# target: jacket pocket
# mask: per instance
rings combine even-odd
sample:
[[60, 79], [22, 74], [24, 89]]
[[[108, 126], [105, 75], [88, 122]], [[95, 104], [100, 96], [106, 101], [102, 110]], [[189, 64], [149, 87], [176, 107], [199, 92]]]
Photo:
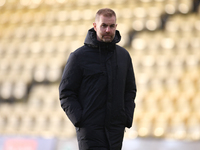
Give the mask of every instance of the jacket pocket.
[[123, 109], [119, 109], [121, 110], [115, 111], [113, 113], [112, 122], [116, 124], [117, 124], [121, 125], [126, 126], [127, 120], [127, 115], [126, 115], [124, 110]]
[[127, 116], [124, 109], [122, 109], [123, 122], [125, 126], [127, 122]]

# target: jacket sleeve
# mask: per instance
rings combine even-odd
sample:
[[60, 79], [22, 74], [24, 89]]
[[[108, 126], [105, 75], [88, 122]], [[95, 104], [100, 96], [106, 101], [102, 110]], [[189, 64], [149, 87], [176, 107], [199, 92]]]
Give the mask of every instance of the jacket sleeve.
[[126, 79], [125, 94], [125, 110], [127, 117], [126, 127], [130, 128], [132, 126], [134, 110], [135, 108], [135, 99], [137, 90], [136, 88], [135, 77], [132, 64], [131, 59], [130, 57], [130, 59], [129, 66]]
[[68, 60], [64, 70], [59, 88], [59, 97], [61, 104], [61, 106], [65, 112], [68, 117], [74, 125], [74, 126], [79, 127], [81, 119], [82, 113], [82, 108], [78, 100], [78, 93], [82, 78], [82, 72], [79, 65], [79, 60], [78, 60], [76, 55], [72, 53], [71, 53]]

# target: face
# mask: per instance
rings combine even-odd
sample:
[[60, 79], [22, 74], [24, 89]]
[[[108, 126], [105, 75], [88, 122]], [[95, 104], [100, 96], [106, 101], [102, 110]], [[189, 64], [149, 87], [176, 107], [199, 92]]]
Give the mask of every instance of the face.
[[107, 42], [112, 42], [113, 38], [114, 40], [116, 28], [117, 27], [116, 20], [115, 16], [110, 17], [106, 17], [102, 15], [100, 15], [98, 20], [94, 23], [93, 24], [95, 32], [96, 30], [97, 35], [97, 39], [98, 41]]

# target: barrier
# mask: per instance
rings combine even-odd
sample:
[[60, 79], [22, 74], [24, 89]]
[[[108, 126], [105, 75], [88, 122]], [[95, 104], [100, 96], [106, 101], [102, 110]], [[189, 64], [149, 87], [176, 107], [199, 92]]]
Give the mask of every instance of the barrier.
[[56, 146], [56, 139], [52, 138], [45, 138], [35, 137], [37, 138], [31, 137], [27, 137], [9, 136], [3, 136], [5, 137], [0, 137], [0, 150], [55, 150]]
[[[78, 144], [76, 138], [70, 139], [58, 139], [54, 138], [26, 137], [20, 137], [12, 136], [14, 137], [7, 136], [1, 137], [0, 135], [0, 150], [78, 150]], [[137, 138], [135, 139], [125, 139], [123, 143], [123, 147], [122, 150], [173, 150], [190, 150], [188, 149], [195, 150], [199, 150], [200, 146], [200, 141], [183, 141], [158, 139], [148, 138]]]

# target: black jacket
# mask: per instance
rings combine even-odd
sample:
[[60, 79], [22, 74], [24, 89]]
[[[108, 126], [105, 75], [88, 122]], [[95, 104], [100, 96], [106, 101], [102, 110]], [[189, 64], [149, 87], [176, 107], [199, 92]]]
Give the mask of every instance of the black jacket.
[[130, 55], [125, 49], [115, 44], [120, 41], [121, 37], [117, 30], [115, 37], [111, 43], [106, 43], [97, 41], [95, 31], [92, 27], [88, 32], [84, 45], [72, 53], [70, 55], [64, 70], [59, 89], [61, 105], [63, 109], [77, 130], [77, 136], [80, 150], [119, 150], [121, 149], [124, 132], [125, 127], [131, 128], [132, 124], [133, 116], [135, 105], [136, 87], [134, 74]]

